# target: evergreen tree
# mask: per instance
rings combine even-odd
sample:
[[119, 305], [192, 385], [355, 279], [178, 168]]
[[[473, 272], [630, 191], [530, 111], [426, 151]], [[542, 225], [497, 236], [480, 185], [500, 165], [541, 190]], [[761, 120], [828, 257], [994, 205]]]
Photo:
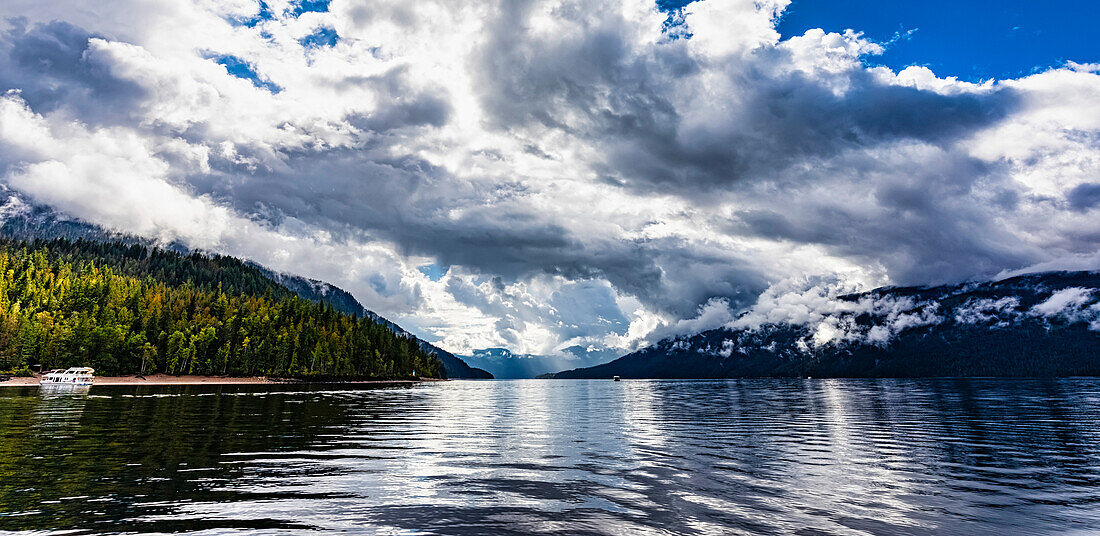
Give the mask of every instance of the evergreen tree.
[[40, 364], [49, 369], [87, 364], [103, 374], [149, 373], [351, 377], [411, 377], [414, 371], [421, 376], [440, 377], [444, 372], [437, 357], [423, 353], [414, 339], [403, 337], [368, 319], [359, 319], [336, 311], [327, 305], [311, 303], [263, 276], [259, 271], [232, 257], [177, 253], [126, 244], [57, 240], [45, 242], [0, 241], [0, 370], [12, 370]]

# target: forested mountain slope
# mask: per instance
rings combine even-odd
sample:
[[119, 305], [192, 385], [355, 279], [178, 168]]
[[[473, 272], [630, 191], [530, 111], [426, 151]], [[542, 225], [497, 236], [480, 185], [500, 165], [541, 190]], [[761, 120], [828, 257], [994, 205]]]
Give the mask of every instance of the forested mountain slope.
[[[149, 240], [134, 236], [113, 232], [92, 224], [69, 218], [48, 207], [25, 202], [0, 186], [0, 236], [28, 241], [64, 238], [72, 241], [120, 243], [131, 245], [142, 245], [152, 249], [157, 245]], [[492, 379], [492, 374], [470, 366], [459, 358], [448, 352], [416, 337], [396, 324], [366, 308], [345, 290], [325, 282], [275, 271], [250, 261], [243, 261], [245, 265], [254, 268], [262, 275], [303, 298], [318, 303], [323, 302], [339, 311], [359, 317], [367, 317], [390, 328], [396, 334], [414, 339], [423, 351], [437, 356], [442, 361], [448, 378]], [[172, 243], [164, 247], [169, 251], [188, 255], [193, 252], [181, 244]]]
[[397, 335], [386, 326], [367, 318], [359, 318], [302, 298], [235, 258], [195, 253], [188, 255], [135, 244], [59, 240], [42, 242], [0, 241], [0, 371], [40, 364], [47, 368], [87, 365], [104, 374], [151, 372], [309, 377], [316, 376], [371, 378], [443, 377], [444, 369], [438, 358], [421, 350], [416, 340]]
[[332, 284], [317, 280], [276, 272], [254, 263], [248, 262], [248, 265], [256, 268], [267, 277], [286, 287], [300, 296], [314, 302], [325, 303], [338, 310], [355, 316], [368, 318], [385, 326], [395, 333], [415, 340], [422, 350], [439, 358], [443, 364], [448, 378], [457, 379], [493, 379], [493, 375], [485, 370], [471, 366], [455, 355], [414, 336], [395, 323], [366, 308], [348, 292]]

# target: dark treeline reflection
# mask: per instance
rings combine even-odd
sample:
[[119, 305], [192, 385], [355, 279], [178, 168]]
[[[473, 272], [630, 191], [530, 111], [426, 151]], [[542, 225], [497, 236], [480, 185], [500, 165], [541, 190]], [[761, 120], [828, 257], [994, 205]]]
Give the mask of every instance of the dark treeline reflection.
[[[0, 511], [27, 514], [15, 517], [0, 517], [0, 529], [92, 528], [110, 525], [113, 530], [147, 530], [166, 531], [202, 528], [203, 523], [175, 521], [172, 517], [181, 502], [197, 501], [277, 500], [286, 493], [254, 490], [243, 494], [224, 488], [223, 483], [250, 479], [263, 475], [257, 468], [226, 461], [225, 454], [262, 448], [273, 453], [294, 452], [308, 447], [315, 436], [347, 425], [347, 406], [327, 398], [311, 399], [309, 392], [279, 393], [266, 386], [172, 387], [95, 387], [82, 393], [62, 390], [40, 394], [37, 388], [0, 390]], [[228, 526], [273, 527], [294, 525], [285, 521], [259, 519]]]
[[365, 533], [404, 531], [441, 534], [613, 534], [634, 533], [967, 534], [1090, 532], [1100, 530], [1100, 380], [812, 380], [778, 379], [726, 381], [564, 381], [452, 382], [395, 389], [270, 391], [268, 387], [202, 388], [93, 388], [86, 394], [44, 394], [35, 389], [0, 391], [0, 529], [77, 529], [89, 531], [155, 531], [251, 529]]

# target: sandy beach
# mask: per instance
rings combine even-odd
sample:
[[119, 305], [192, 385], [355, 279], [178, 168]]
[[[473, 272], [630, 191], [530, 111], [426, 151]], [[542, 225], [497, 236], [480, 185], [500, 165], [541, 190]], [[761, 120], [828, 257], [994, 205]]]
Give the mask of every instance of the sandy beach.
[[[257, 384], [277, 384], [300, 383], [296, 380], [276, 379], [264, 377], [234, 377], [185, 375], [177, 376], [161, 374], [153, 374], [142, 376], [96, 376], [92, 385], [234, 385]], [[38, 385], [41, 377], [13, 377], [6, 381], [0, 381], [0, 387]], [[414, 383], [420, 381], [441, 381], [433, 378], [422, 378], [418, 380], [371, 380], [340, 382], [342, 383], [376, 384]]]

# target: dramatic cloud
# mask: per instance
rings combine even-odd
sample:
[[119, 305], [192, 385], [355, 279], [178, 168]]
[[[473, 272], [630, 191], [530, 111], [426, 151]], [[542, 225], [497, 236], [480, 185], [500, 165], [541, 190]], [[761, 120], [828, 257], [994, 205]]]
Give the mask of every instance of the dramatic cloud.
[[[704, 0], [671, 18], [650, 1], [534, 0], [503, 2], [361, 0], [299, 1], [121, 0], [90, 9], [82, 1], [7, 1], [0, 55], [0, 181], [21, 197], [114, 229], [248, 257], [273, 268], [331, 281], [417, 334], [457, 353], [493, 346], [534, 354], [623, 351], [668, 335], [727, 324], [760, 299], [757, 311], [809, 316], [807, 302], [874, 285], [942, 283], [1043, 269], [1100, 267], [1100, 76], [1095, 65], [1070, 64], [1017, 80], [966, 83], [913, 66], [898, 73], [863, 61], [885, 49], [854, 31], [837, 34], [815, 30], [783, 41], [773, 27], [787, 0]], [[905, 312], [910, 304], [864, 304], [895, 320], [892, 329], [932, 320]], [[849, 333], [818, 312], [823, 342]], [[989, 317], [1007, 304], [973, 304], [973, 318]], [[804, 280], [835, 281], [808, 294]]]

